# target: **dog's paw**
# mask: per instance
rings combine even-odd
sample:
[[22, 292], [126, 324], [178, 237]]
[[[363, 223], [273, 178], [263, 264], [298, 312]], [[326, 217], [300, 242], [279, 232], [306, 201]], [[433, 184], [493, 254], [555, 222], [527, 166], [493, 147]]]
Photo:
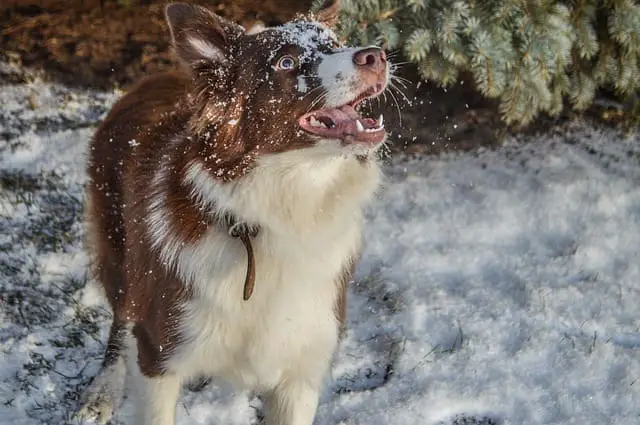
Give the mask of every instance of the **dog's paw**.
[[107, 424], [111, 419], [115, 411], [120, 405], [124, 397], [125, 377], [125, 368], [123, 360], [119, 359], [117, 362], [105, 368], [97, 375], [86, 389], [81, 400], [79, 408], [73, 417], [81, 422], [92, 421], [101, 424]]
[[101, 392], [97, 392], [88, 394], [80, 409], [75, 413], [74, 418], [81, 422], [85, 422], [89, 421], [98, 423], [102, 425], [107, 424], [112, 418], [114, 411], [114, 402], [108, 394]]

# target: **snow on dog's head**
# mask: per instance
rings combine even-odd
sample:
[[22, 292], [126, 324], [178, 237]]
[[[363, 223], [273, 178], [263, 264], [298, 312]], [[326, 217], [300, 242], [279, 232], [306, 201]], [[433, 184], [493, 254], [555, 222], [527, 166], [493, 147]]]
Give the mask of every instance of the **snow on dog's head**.
[[232, 179], [245, 173], [259, 156], [304, 149], [311, 155], [356, 155], [360, 158], [370, 158], [383, 142], [386, 135], [381, 116], [377, 119], [362, 117], [356, 109], [363, 100], [377, 96], [387, 88], [389, 69], [384, 51], [376, 47], [356, 48], [343, 46], [330, 28], [336, 17], [337, 11], [335, 2], [311, 18], [300, 18], [278, 27], [267, 28], [252, 34], [246, 33], [243, 28], [219, 17], [202, 7], [181, 3], [169, 4], [166, 9], [166, 17], [170, 27], [175, 52], [192, 77], [191, 107], [195, 110], [188, 125], [192, 135], [207, 142], [208, 149], [207, 162], [220, 177]]

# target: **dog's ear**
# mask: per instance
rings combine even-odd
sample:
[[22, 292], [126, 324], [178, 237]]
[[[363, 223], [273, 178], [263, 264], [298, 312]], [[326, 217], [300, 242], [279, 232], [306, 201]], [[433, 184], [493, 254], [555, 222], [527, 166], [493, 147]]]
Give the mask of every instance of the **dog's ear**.
[[320, 8], [315, 14], [318, 21], [324, 25], [330, 28], [334, 28], [338, 21], [340, 6], [340, 0], [325, 0], [324, 4]]
[[234, 39], [240, 37], [244, 32], [243, 28], [216, 15], [204, 7], [183, 3], [171, 3], [165, 7], [165, 17], [170, 29], [172, 45], [178, 58], [188, 67], [204, 60], [216, 63], [225, 62], [228, 53], [229, 46]]

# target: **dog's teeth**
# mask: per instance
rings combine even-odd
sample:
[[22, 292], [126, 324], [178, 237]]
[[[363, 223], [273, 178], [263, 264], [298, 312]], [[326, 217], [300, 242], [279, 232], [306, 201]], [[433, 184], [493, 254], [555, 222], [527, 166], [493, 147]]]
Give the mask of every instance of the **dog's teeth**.
[[359, 120], [356, 120], [356, 125], [358, 132], [363, 132], [365, 130], [362, 124]]
[[377, 127], [378, 127], [382, 128], [383, 126], [383, 116], [381, 113], [377, 121]]
[[318, 127], [327, 128], [325, 124], [314, 117], [311, 117], [310, 121], [310, 125], [314, 127]]

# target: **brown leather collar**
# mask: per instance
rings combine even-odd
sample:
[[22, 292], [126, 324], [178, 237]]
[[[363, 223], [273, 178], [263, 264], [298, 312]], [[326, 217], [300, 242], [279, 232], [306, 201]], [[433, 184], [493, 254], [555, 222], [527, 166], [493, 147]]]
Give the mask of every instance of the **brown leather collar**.
[[246, 301], [251, 297], [255, 286], [255, 262], [251, 239], [257, 236], [259, 232], [259, 227], [250, 225], [242, 222], [238, 222], [236, 217], [228, 212], [222, 215], [221, 221], [224, 227], [228, 229], [228, 233], [231, 237], [240, 239], [244, 246], [247, 252], [247, 269], [243, 291], [243, 300]]

